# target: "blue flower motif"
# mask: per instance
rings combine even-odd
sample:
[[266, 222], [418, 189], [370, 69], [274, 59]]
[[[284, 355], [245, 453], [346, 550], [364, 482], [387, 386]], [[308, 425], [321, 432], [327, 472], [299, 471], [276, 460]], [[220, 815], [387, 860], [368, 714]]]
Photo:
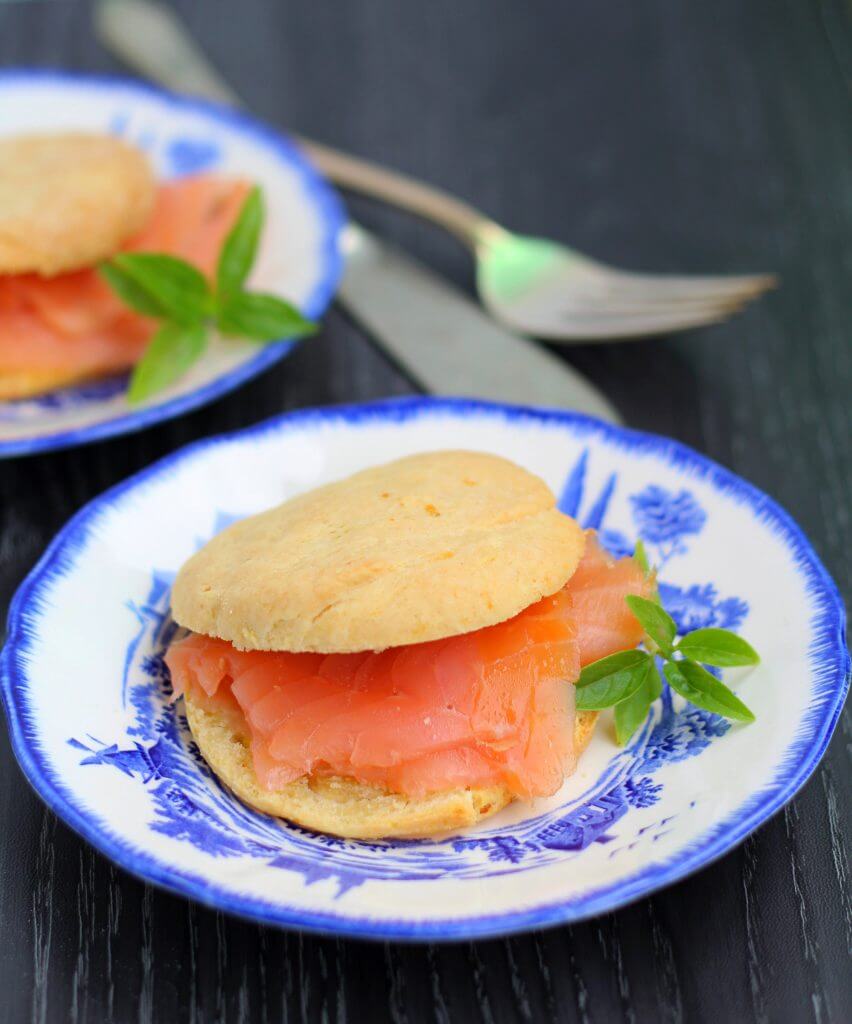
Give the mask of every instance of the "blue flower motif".
[[675, 726], [661, 721], [654, 729], [650, 737], [641, 762], [637, 767], [639, 771], [655, 772], [663, 765], [670, 762], [677, 762], [688, 756], [686, 752], [686, 736]]
[[635, 543], [629, 539], [626, 535], [618, 531], [609, 529], [603, 529], [599, 531], [598, 537], [603, 547], [616, 559], [624, 557], [632, 556], [635, 549]]
[[730, 723], [719, 715], [689, 705], [677, 714], [672, 711], [666, 712], [651, 733], [642, 761], [637, 767], [637, 771], [655, 772], [665, 764], [679, 762], [698, 754], [708, 746], [713, 738], [724, 735], [730, 727]]
[[214, 140], [204, 139], [177, 138], [168, 145], [166, 154], [169, 166], [173, 174], [180, 176], [197, 173], [207, 169], [219, 161], [221, 154], [220, 146]]
[[629, 778], [626, 782], [624, 788], [626, 799], [631, 806], [638, 808], [647, 808], [658, 802], [663, 788], [662, 784], [654, 784], [649, 776], [639, 778]]
[[748, 612], [749, 608], [748, 603], [737, 597], [730, 597], [719, 603], [716, 608], [716, 620], [715, 624], [721, 628], [735, 630], [739, 628]]
[[630, 498], [633, 509], [633, 517], [642, 538], [650, 543], [663, 544], [677, 540], [686, 535], [699, 533], [706, 522], [706, 513], [687, 490], [682, 490], [676, 495], [657, 485], [649, 485], [640, 493]]
[[694, 585], [686, 589], [660, 581], [659, 590], [661, 601], [678, 626], [678, 632], [683, 634], [696, 629], [714, 626], [729, 629], [736, 629], [740, 626], [748, 611], [748, 604], [739, 598], [731, 596], [719, 602], [717, 590], [712, 584]]
[[[718, 714], [691, 706], [680, 715], [682, 719], [692, 732], [695, 738], [705, 740], [722, 736], [730, 729], [730, 722]], [[702, 746], [706, 746], [706, 741]]]
[[165, 662], [161, 653], [144, 656], [141, 663], [141, 668], [144, 673], [156, 679], [161, 680], [166, 677]]
[[520, 863], [532, 848], [511, 836], [498, 836], [484, 839], [462, 839], [454, 841], [453, 846], [458, 852], [467, 849], [480, 849], [487, 852], [488, 860], [497, 863], [506, 862], [514, 864]]
[[504, 837], [498, 837], [492, 840], [488, 853], [489, 860], [493, 862], [501, 862], [518, 863], [523, 859], [527, 852], [525, 845], [513, 837], [508, 836]]

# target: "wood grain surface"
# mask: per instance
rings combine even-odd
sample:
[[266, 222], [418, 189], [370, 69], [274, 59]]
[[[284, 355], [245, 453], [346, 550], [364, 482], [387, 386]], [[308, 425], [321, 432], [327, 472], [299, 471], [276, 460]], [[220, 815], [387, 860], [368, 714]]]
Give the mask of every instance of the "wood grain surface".
[[[683, 336], [571, 349], [564, 356], [608, 392], [631, 425], [678, 437], [752, 480], [791, 510], [849, 598], [852, 470], [852, 7], [849, 0], [641, 0], [521, 3], [517, 0], [304, 2], [297, 0], [202, 0], [178, 4], [194, 30], [258, 115], [440, 183], [519, 229], [558, 236], [598, 256], [641, 269], [777, 271], [782, 288], [730, 324]], [[30, 792], [2, 735], [0, 744], [0, 1019], [7, 1021], [348, 1021], [815, 1022], [852, 1021], [852, 917], [849, 863], [852, 734], [846, 713], [822, 764], [794, 802], [729, 855], [693, 877], [608, 917], [543, 933], [462, 946], [373, 945], [288, 934], [226, 917], [148, 887], [117, 870], [56, 820]], [[407, 393], [412, 388], [336, 310], [320, 335], [268, 374], [208, 408], [153, 430], [85, 448], [0, 464], [0, 605], [2, 609], [57, 528], [87, 499], [193, 438], [250, 424], [284, 409]], [[0, 66], [38, 65], [113, 72], [120, 70], [94, 43], [84, 0], [0, 0]], [[471, 264], [451, 240], [398, 214], [353, 201], [356, 214], [468, 288]]]

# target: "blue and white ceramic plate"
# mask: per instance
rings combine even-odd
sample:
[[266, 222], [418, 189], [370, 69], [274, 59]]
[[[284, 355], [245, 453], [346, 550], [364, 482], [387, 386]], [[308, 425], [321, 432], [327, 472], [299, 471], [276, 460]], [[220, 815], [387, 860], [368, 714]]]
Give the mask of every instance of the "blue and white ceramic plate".
[[[61, 532], [13, 599], [1, 683], [15, 752], [31, 784], [60, 816], [115, 862], [143, 878], [218, 908], [278, 925], [370, 938], [455, 940], [541, 927], [606, 912], [681, 878], [733, 847], [791, 798], [814, 769], [832, 733], [848, 684], [845, 615], [837, 590], [800, 530], [772, 500], [726, 470], [673, 441], [608, 426], [580, 415], [519, 409], [471, 401], [415, 399], [292, 414], [233, 435], [202, 441], [166, 458], [90, 503]], [[712, 624], [740, 630], [764, 656], [758, 669], [729, 673], [729, 680], [758, 717], [754, 725], [738, 726], [665, 695], [628, 749], [615, 747], [611, 719], [605, 714], [576, 773], [552, 799], [511, 806], [476, 829], [438, 841], [370, 843], [340, 840], [292, 827], [249, 810], [218, 784], [199, 757], [180, 709], [173, 706], [161, 656], [174, 627], [169, 616], [170, 583], [183, 560], [229, 522], [364, 467], [417, 451], [460, 447], [501, 453], [542, 476], [560, 497], [561, 508], [599, 530], [605, 544], [618, 555], [631, 551], [640, 536], [661, 571], [661, 595], [683, 632]]]
[[[339, 242], [344, 213], [334, 192], [287, 140], [244, 115], [195, 100], [180, 99], [136, 82], [51, 72], [0, 71], [0, 136], [39, 131], [87, 130], [116, 133], [146, 150], [161, 179], [209, 171], [243, 176], [263, 186], [267, 208], [267, 224], [251, 282], [254, 288], [279, 294], [293, 302], [312, 319], [320, 316], [330, 301], [342, 267]], [[261, 347], [249, 343], [216, 338], [201, 361], [176, 384], [139, 409], [125, 402], [126, 376], [70, 388], [29, 400], [0, 402], [0, 458], [77, 445], [150, 426], [218, 398], [286, 356], [293, 343], [286, 341]]]

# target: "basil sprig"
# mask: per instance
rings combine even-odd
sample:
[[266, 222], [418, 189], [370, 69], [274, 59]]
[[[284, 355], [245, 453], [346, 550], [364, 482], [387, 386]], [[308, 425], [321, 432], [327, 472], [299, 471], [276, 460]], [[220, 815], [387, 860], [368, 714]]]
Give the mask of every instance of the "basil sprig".
[[[745, 640], [730, 631], [718, 628], [698, 629], [678, 639], [676, 623], [663, 607], [655, 590], [652, 600], [632, 594], [626, 597], [626, 603], [645, 631], [645, 650], [636, 649], [617, 653], [594, 662], [583, 669], [576, 684], [576, 707], [581, 710], [599, 710], [613, 706], [617, 742], [623, 746], [647, 717], [650, 707], [663, 691], [657, 660], [663, 662], [663, 672], [671, 688], [696, 706], [737, 721], [752, 722], [755, 716], [742, 701], [704, 666], [724, 667], [756, 665], [759, 661], [759, 655]], [[650, 579], [651, 573], [641, 541], [633, 557]]]
[[189, 262], [165, 253], [142, 252], [122, 253], [99, 265], [100, 273], [115, 294], [133, 310], [160, 323], [131, 377], [127, 400], [134, 404], [144, 401], [182, 376], [200, 357], [207, 347], [210, 328], [215, 326], [223, 335], [262, 343], [312, 334], [319, 328], [292, 305], [277, 296], [245, 290], [245, 284], [255, 260], [264, 221], [264, 208], [261, 190], [255, 186], [245, 200], [237, 220], [225, 240], [219, 253], [214, 284]]

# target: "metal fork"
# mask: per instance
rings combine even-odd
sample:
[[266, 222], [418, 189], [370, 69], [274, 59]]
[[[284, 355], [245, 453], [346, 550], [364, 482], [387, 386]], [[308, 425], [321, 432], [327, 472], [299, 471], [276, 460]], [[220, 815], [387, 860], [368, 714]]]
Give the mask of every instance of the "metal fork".
[[[405, 209], [447, 229], [473, 251], [478, 294], [493, 316], [521, 332], [556, 341], [603, 341], [682, 330], [724, 320], [777, 283], [772, 275], [708, 276], [680, 276], [631, 273], [605, 265], [552, 240], [514, 234], [468, 204], [439, 189], [300, 136], [297, 141], [320, 170], [336, 184]], [[238, 106], [238, 99], [206, 59], [173, 11], [155, 0], [101, 0], [95, 6], [95, 24], [101, 40], [128, 63], [158, 80], [169, 80], [177, 91], [217, 96], [224, 103]]]

